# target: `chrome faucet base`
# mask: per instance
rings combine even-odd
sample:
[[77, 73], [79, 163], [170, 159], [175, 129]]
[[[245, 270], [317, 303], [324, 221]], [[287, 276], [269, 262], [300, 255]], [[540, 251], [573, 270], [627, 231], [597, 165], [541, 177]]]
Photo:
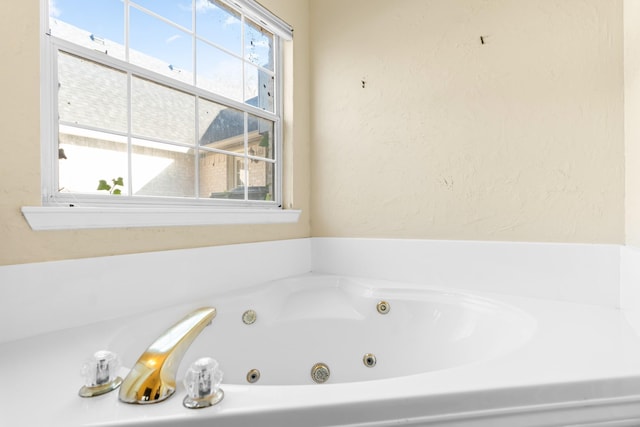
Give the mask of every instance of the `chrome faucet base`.
[[192, 409], [197, 409], [209, 407], [214, 405], [220, 402], [224, 397], [224, 393], [222, 389], [217, 389], [217, 391], [208, 396], [196, 398], [193, 398], [189, 396], [186, 396], [183, 401], [183, 405], [187, 408]]
[[82, 386], [78, 393], [80, 397], [84, 397], [86, 398], [99, 396], [110, 392], [118, 388], [122, 383], [123, 379], [117, 376], [113, 381], [103, 384], [95, 386]]

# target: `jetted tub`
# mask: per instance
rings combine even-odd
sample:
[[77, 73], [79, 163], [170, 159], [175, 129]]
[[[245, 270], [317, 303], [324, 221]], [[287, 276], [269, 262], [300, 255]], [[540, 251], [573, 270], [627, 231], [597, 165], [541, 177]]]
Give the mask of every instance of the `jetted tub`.
[[[449, 368], [492, 358], [515, 349], [531, 337], [535, 326], [533, 318], [521, 310], [493, 300], [456, 292], [447, 292], [421, 287], [400, 287], [396, 284], [329, 276], [309, 276], [283, 280], [237, 295], [229, 295], [216, 301], [217, 316], [204, 336], [193, 344], [186, 359], [208, 354], [218, 360], [225, 375], [225, 382], [233, 384], [247, 384], [247, 374], [255, 369], [261, 373], [257, 385], [294, 385], [315, 384], [310, 373], [316, 363], [326, 364], [331, 372], [326, 384], [375, 380], [405, 376]], [[243, 322], [243, 315], [248, 309], [255, 317], [255, 322], [248, 325]]]
[[[4, 385], [0, 390], [0, 425], [15, 426], [248, 426], [473, 426], [638, 425], [640, 414], [640, 342], [619, 311], [599, 307], [499, 295], [457, 292], [421, 285], [312, 274], [278, 281], [237, 292], [203, 298], [194, 303], [0, 345], [0, 376]], [[118, 402], [118, 391], [86, 400], [77, 396], [82, 380], [78, 373], [83, 360], [97, 350], [106, 349], [119, 353], [124, 361], [123, 376], [152, 341], [195, 307], [216, 306], [218, 314], [187, 351], [178, 373], [178, 392], [166, 401], [151, 405], [132, 405]], [[181, 381], [189, 364], [204, 355], [217, 359], [224, 374], [224, 400], [214, 407], [190, 411], [181, 405], [186, 393]], [[310, 371], [317, 362], [330, 368], [330, 376], [323, 384], [314, 383]], [[260, 371], [257, 382], [249, 373]], [[242, 315], [252, 309], [254, 316]]]

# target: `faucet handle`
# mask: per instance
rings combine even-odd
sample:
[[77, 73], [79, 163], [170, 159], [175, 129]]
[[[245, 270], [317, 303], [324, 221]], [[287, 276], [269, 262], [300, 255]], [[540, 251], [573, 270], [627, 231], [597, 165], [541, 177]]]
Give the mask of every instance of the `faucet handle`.
[[188, 408], [193, 409], [208, 407], [216, 404], [222, 400], [224, 396], [223, 390], [219, 388], [223, 377], [223, 372], [219, 369], [219, 365], [217, 361], [209, 357], [198, 359], [198, 360], [192, 364], [186, 373], [184, 381], [188, 394], [183, 401], [183, 405]]
[[119, 387], [123, 379], [117, 376], [117, 372], [120, 366], [120, 360], [117, 354], [106, 350], [102, 350], [97, 352], [89, 359], [84, 363], [81, 369], [81, 373], [85, 380], [85, 384], [79, 391], [80, 397], [95, 397], [109, 392]]

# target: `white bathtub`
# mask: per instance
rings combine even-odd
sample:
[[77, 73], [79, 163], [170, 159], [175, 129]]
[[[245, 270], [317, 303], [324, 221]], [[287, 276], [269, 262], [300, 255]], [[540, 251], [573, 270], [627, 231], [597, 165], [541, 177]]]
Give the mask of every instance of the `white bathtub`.
[[[326, 363], [332, 373], [326, 384], [377, 380], [419, 374], [486, 360], [506, 353], [520, 346], [531, 337], [535, 326], [533, 318], [522, 311], [496, 301], [465, 294], [413, 286], [400, 286], [396, 283], [331, 276], [304, 276], [275, 282], [237, 295], [224, 297], [215, 303], [218, 313], [213, 325], [191, 350], [190, 355], [195, 357], [199, 354], [215, 356], [224, 370], [226, 382], [233, 384], [246, 384], [246, 374], [252, 369], [258, 369], [262, 375], [256, 385], [295, 385], [314, 384], [309, 372], [315, 363]], [[249, 326], [242, 322], [242, 313], [249, 309], [256, 311], [257, 321]], [[377, 311], [377, 304], [383, 300], [390, 308], [384, 316]], [[367, 353], [375, 356], [375, 366], [369, 367], [362, 361]]]
[[[7, 426], [242, 426], [481, 426], [640, 425], [640, 340], [617, 309], [495, 294], [460, 292], [424, 285], [326, 275], [310, 274], [277, 281], [236, 292], [202, 298], [198, 302], [25, 339], [0, 345], [0, 425]], [[157, 336], [195, 307], [212, 304], [219, 313], [188, 350], [178, 373], [179, 386], [175, 396], [162, 403], [141, 406], [120, 403], [115, 392], [89, 400], [77, 396], [82, 381], [78, 373], [82, 360], [100, 348], [120, 353], [126, 370]], [[190, 410], [181, 406], [185, 390], [180, 381], [189, 363], [202, 356], [216, 357], [224, 374], [224, 401], [210, 409]], [[310, 377], [311, 367], [319, 361], [329, 366], [332, 374], [326, 383], [316, 385]], [[241, 314], [250, 308], [257, 313], [256, 323], [244, 325]], [[259, 381], [250, 385], [245, 377], [252, 368], [262, 372]], [[373, 368], [362, 363], [364, 354], [375, 354], [377, 362]], [[387, 314], [380, 314], [375, 307], [382, 300], [391, 306]]]

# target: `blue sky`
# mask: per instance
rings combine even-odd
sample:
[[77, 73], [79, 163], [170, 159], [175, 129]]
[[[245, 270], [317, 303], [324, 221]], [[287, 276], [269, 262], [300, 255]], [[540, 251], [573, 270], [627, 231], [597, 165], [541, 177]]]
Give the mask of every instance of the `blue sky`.
[[[188, 30], [192, 30], [192, 10], [195, 5], [197, 16], [198, 34], [234, 53], [241, 55], [241, 32], [240, 21], [226, 10], [215, 6], [207, 0], [178, 0], [174, 1], [142, 0], [134, 0], [141, 6], [180, 25]], [[175, 66], [193, 72], [192, 61], [191, 38], [189, 34], [163, 22], [132, 7], [130, 14], [131, 29], [130, 42], [133, 49], [155, 57]], [[101, 37], [124, 45], [124, 2], [120, 0], [49, 0], [51, 16]], [[246, 58], [259, 65], [266, 65], [268, 52], [268, 40], [254, 29], [248, 29], [246, 36]]]

